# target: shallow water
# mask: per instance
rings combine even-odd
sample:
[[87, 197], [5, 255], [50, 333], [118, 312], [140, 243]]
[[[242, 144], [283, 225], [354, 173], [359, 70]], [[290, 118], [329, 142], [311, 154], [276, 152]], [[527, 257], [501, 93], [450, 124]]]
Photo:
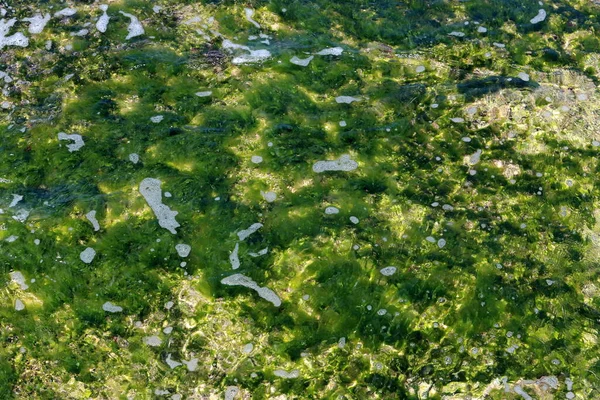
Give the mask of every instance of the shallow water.
[[585, 0], [558, 0], [552, 3], [514, 0], [317, 1], [178, 1], [62, 2], [51, 0], [0, 2], [0, 135], [0, 282], [0, 399], [193, 399], [206, 398], [459, 399], [600, 398], [599, 298], [600, 208], [596, 174], [600, 149], [599, 116], [600, 5]]

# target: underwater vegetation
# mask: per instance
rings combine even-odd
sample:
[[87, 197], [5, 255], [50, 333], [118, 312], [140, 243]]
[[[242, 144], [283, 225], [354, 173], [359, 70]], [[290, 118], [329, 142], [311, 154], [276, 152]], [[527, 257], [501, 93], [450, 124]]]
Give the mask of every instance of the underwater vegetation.
[[0, 399], [600, 399], [600, 163], [600, 38], [600, 2], [585, 0], [430, 0], [116, 1], [0, 1]]

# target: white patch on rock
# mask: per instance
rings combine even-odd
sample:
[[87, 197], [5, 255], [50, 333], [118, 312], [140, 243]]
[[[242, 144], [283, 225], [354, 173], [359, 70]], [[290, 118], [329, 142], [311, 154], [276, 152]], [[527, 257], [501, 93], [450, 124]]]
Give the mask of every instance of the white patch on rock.
[[100, 226], [98, 221], [96, 217], [96, 212], [97, 211], [93, 210], [84, 215], [86, 216], [86, 217], [90, 222], [93, 225], [94, 231], [98, 231], [100, 230]]
[[237, 235], [240, 241], [244, 240], [249, 236], [254, 233], [264, 225], [260, 223], [254, 223], [248, 228], [244, 230], [238, 231]]
[[212, 95], [212, 91], [199, 91], [201, 92], [196, 92], [195, 95], [199, 97], [207, 97]]
[[301, 59], [296, 56], [295, 56], [290, 59], [290, 61], [291, 63], [296, 65], [304, 67], [308, 66], [314, 57], [315, 56], [310, 56], [306, 58], [302, 59]]
[[19, 271], [15, 271], [10, 273], [9, 274], [12, 282], [14, 282], [18, 285], [20, 286], [21, 290], [26, 290], [30, 287], [26, 284], [26, 280], [23, 274]]
[[129, 155], [129, 159], [132, 163], [136, 164], [138, 163], [140, 159], [138, 154], [136, 153], [132, 153], [130, 154]]
[[9, 203], [9, 208], [16, 206], [23, 198], [23, 196], [18, 194], [12, 194], [13, 198], [10, 204]]
[[80, 148], [84, 146], [84, 142], [82, 136], [78, 134], [67, 134], [63, 132], [59, 132], [58, 135], [58, 140], [70, 140], [74, 142], [72, 143], [67, 145], [67, 147], [70, 153], [71, 152], [78, 151]]
[[36, 13], [33, 17], [23, 18], [23, 21], [30, 23], [28, 30], [30, 34], [37, 34], [41, 33], [52, 16], [48, 13], [43, 15], [40, 13]]
[[298, 378], [300, 375], [299, 370], [295, 369], [290, 372], [280, 369], [278, 369], [273, 372], [275, 376], [287, 379], [291, 379]]
[[325, 209], [325, 214], [328, 215], [338, 214], [340, 210], [338, 208], [331, 206], [330, 206]]
[[191, 248], [191, 246], [187, 244], [177, 244], [175, 247], [175, 248], [177, 252], [180, 257], [186, 257], [190, 254]]
[[162, 343], [162, 341], [158, 336], [154, 335], [152, 336], [144, 337], [143, 340], [144, 343], [149, 346], [153, 347], [157, 347], [161, 345]]
[[547, 15], [546, 11], [543, 9], [539, 9], [538, 14], [530, 20], [530, 23], [535, 24], [536, 24], [545, 20]]
[[259, 296], [275, 305], [278, 308], [281, 304], [281, 300], [277, 294], [270, 289], [265, 287], [261, 287], [255, 282], [251, 279], [241, 274], [235, 274], [222, 279], [220, 283], [231, 286], [243, 286], [251, 289], [256, 291]]
[[128, 29], [128, 34], [126, 38], [126, 40], [142, 35], [145, 33], [144, 29], [140, 21], [134, 15], [120, 11], [119, 12], [119, 13], [129, 18], [130, 19], [130, 23], [128, 26], [127, 31]]
[[73, 15], [76, 14], [77, 10], [73, 8], [65, 8], [61, 10], [54, 13], [54, 17], [68, 17]]
[[176, 361], [171, 358], [171, 353], [169, 353], [166, 358], [165, 361], [170, 368], [173, 369], [177, 367], [182, 365], [182, 363]]
[[102, 307], [102, 308], [104, 311], [113, 313], [122, 312], [123, 310], [123, 308], [114, 304], [110, 302], [105, 302]]
[[88, 264], [92, 262], [96, 254], [96, 252], [93, 248], [89, 247], [88, 247], [80, 253], [80, 258], [84, 263]]
[[350, 104], [353, 102], [357, 102], [361, 100], [359, 97], [347, 96], [337, 96], [335, 99], [338, 104]]
[[392, 266], [387, 266], [389, 267], [385, 267], [380, 270], [380, 273], [385, 276], [390, 276], [396, 273], [397, 269], [396, 267]]
[[260, 29], [261, 27], [259, 23], [255, 21], [252, 17], [255, 11], [249, 8], [245, 8], [244, 10], [246, 19], [256, 27]]
[[268, 253], [268, 247], [267, 247], [257, 252], [249, 252], [248, 254], [252, 257], [257, 257], [265, 255]]
[[275, 201], [277, 197], [277, 195], [275, 192], [269, 191], [268, 192], [260, 191], [261, 195], [267, 202], [271, 203]]
[[314, 54], [317, 54], [315, 55], [328, 56], [340, 56], [343, 52], [343, 48], [339, 47], [334, 47], [330, 48], [326, 48]]
[[164, 118], [164, 116], [162, 115], [158, 115], [150, 118], [150, 120], [154, 123], [160, 123]]
[[240, 267], [240, 263], [238, 254], [239, 248], [239, 243], [236, 243], [233, 250], [229, 255], [229, 259], [232, 269], [237, 269]]
[[29, 43], [28, 39], [23, 33], [19, 32], [12, 35], [8, 36], [7, 35], [11, 27], [17, 22], [16, 18], [9, 19], [11, 20], [0, 19], [0, 50], [6, 46], [10, 46], [27, 47]]
[[103, 11], [103, 14], [101, 15], [96, 23], [96, 27], [98, 31], [102, 33], [106, 32], [107, 28], [110, 18], [107, 14], [108, 5], [104, 4], [103, 4], [98, 7]]
[[21, 311], [25, 309], [25, 306], [23, 302], [19, 299], [17, 299], [14, 306], [16, 311]]
[[338, 160], [326, 161], [317, 161], [313, 166], [313, 171], [317, 173], [321, 173], [327, 171], [346, 171], [346, 172], [355, 170], [358, 166], [358, 162], [351, 160], [349, 155], [342, 155]]
[[162, 203], [162, 198], [161, 181], [154, 178], [145, 178], [140, 184], [139, 191], [153, 211], [158, 220], [160, 226], [168, 230], [173, 234], [176, 234], [176, 228], [181, 225], [175, 220], [175, 216], [179, 213], [176, 211], [172, 211], [169, 207]]

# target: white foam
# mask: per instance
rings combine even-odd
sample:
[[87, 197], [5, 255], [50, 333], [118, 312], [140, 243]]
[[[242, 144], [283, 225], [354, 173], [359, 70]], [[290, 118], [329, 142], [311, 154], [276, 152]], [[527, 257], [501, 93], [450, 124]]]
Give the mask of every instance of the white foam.
[[88, 29], [82, 29], [76, 32], [71, 32], [71, 36], [77, 36], [81, 37], [86, 35], [90, 32], [89, 31]]
[[160, 226], [168, 230], [173, 234], [177, 234], [176, 229], [181, 225], [175, 220], [175, 216], [179, 213], [176, 211], [172, 211], [169, 207], [162, 203], [162, 198], [161, 181], [154, 178], [145, 178], [140, 184], [139, 191], [153, 211], [158, 220]]
[[387, 266], [389, 267], [385, 267], [380, 270], [380, 273], [385, 276], [390, 276], [396, 273], [397, 269], [396, 267], [392, 266]]
[[0, 71], [0, 79], [4, 80], [5, 83], [9, 83], [13, 81], [13, 80], [6, 72], [2, 71]]
[[152, 8], [155, 13], [159, 13], [162, 9], [162, 7], [157, 5], [154, 5], [156, 6], [152, 6], [154, 7]]
[[104, 311], [113, 313], [122, 312], [123, 310], [123, 308], [114, 304], [110, 302], [105, 302], [102, 307], [102, 308]]
[[487, 28], [486, 28], [482, 26], [480, 26], [479, 28], [478, 26], [477, 32], [481, 33], [485, 33], [487, 32]]
[[199, 359], [197, 358], [193, 358], [189, 361], [182, 360], [182, 363], [185, 364], [188, 370], [188, 371], [192, 372], [196, 370], [198, 366], [198, 363]]
[[335, 56], [340, 56], [343, 52], [343, 48], [339, 47], [334, 47], [330, 48], [326, 48], [314, 54], [317, 54], [315, 55], [328, 56], [330, 55]]
[[464, 37], [466, 33], [455, 31], [452, 32], [447, 35], [458, 37]]
[[274, 371], [274, 375], [283, 378], [287, 379], [291, 379], [298, 378], [300, 375], [299, 370], [296, 369], [289, 372], [286, 371], [281, 369], [278, 369]]
[[357, 224], [359, 223], [359, 219], [358, 218], [354, 216], [350, 216], [349, 220], [350, 218], [350, 220], [353, 224]]
[[24, 18], [23, 21], [30, 23], [28, 30], [30, 34], [37, 34], [41, 33], [52, 16], [48, 13], [42, 15], [41, 13], [37, 13], [32, 17]]
[[256, 164], [262, 163], [263, 161], [263, 157], [256, 155], [254, 155], [251, 157], [251, 161]]
[[154, 335], [152, 336], [144, 337], [143, 340], [144, 343], [149, 346], [153, 347], [157, 347], [161, 345], [162, 343], [162, 341], [158, 336]]
[[9, 203], [9, 208], [16, 206], [23, 198], [23, 196], [18, 194], [12, 194], [13, 198], [10, 204]]
[[535, 24], [536, 24], [545, 20], [547, 15], [546, 11], [543, 9], [539, 9], [538, 14], [530, 20], [530, 23]]
[[12, 281], [19, 285], [22, 290], [26, 290], [30, 287], [26, 284], [26, 280], [23, 274], [19, 271], [14, 271], [9, 274]]
[[29, 43], [28, 39], [23, 33], [19, 32], [12, 35], [8, 36], [7, 35], [11, 27], [15, 24], [17, 20], [16, 18], [9, 19], [11, 20], [0, 19], [0, 50], [6, 46], [10, 46], [27, 47]]
[[499, 43], [497, 42], [493, 42], [493, 45], [496, 47], [500, 48], [504, 48], [506, 47], [505, 44]]
[[15, 302], [15, 306], [14, 306], [16, 311], [21, 311], [25, 309], [25, 306], [23, 302], [19, 299], [18, 298]]
[[187, 244], [177, 244], [175, 247], [175, 248], [177, 252], [180, 257], [186, 257], [190, 254], [191, 248], [191, 246]]
[[254, 348], [254, 345], [252, 343], [248, 343], [243, 347], [242, 351], [243, 353], [248, 354], [252, 352]]
[[347, 338], [343, 337], [338, 340], [338, 348], [344, 348], [346, 344], [346, 339]]
[[464, 121], [464, 119], [459, 117], [454, 117], [456, 118], [451, 118], [450, 120], [455, 123], [463, 123]]
[[89, 247], [88, 247], [80, 253], [80, 258], [84, 263], [88, 264], [92, 262], [96, 254], [96, 252], [93, 248]]
[[63, 132], [59, 132], [58, 135], [58, 140], [70, 140], [74, 142], [72, 143], [67, 145], [67, 147], [70, 153], [71, 152], [78, 151], [80, 148], [84, 146], [84, 142], [82, 136], [78, 134], [67, 134]]
[[360, 98], [351, 96], [339, 96], [335, 98], [335, 99], [338, 104], [350, 104], [353, 102], [357, 102], [361, 100]]
[[239, 248], [239, 243], [236, 243], [233, 250], [229, 256], [229, 259], [232, 269], [237, 269], [240, 267], [240, 263], [238, 254]]
[[296, 65], [305, 67], [308, 66], [314, 57], [315, 56], [310, 56], [306, 58], [302, 59], [299, 58], [295, 56], [290, 59], [290, 61], [291, 63]]
[[269, 191], [268, 192], [260, 191], [261, 195], [267, 202], [271, 203], [275, 201], [277, 197], [277, 195], [275, 192]]
[[103, 14], [101, 15], [96, 23], [96, 27], [98, 31], [102, 33], [106, 32], [107, 28], [110, 18], [107, 14], [108, 5], [104, 4], [103, 4], [98, 7], [103, 11]]
[[207, 97], [212, 95], [212, 91], [199, 91], [201, 92], [196, 92], [195, 95], [199, 97]]
[[426, 70], [425, 66], [421, 65], [420, 65], [418, 66], [417, 66], [415, 70], [417, 73], [421, 73], [425, 71]]
[[30, 213], [30, 211], [23, 209], [19, 209], [12, 217], [13, 219], [18, 221], [24, 223], [25, 221], [28, 217]]
[[255, 232], [263, 226], [263, 224], [259, 223], [254, 223], [248, 228], [244, 230], [239, 231], [237, 234], [240, 241], [242, 241]]
[[482, 151], [483, 150], [479, 149], [469, 157], [469, 164], [472, 165], [479, 163], [481, 155], [482, 155]]
[[11, 243], [17, 240], [18, 238], [18, 236], [12, 235], [5, 239], [6, 242]]
[[73, 8], [68, 8], [68, 7], [54, 13], [54, 17], [67, 17], [76, 14], [77, 10]]
[[134, 37], [136, 37], [144, 34], [145, 32], [143, 27], [140, 21], [134, 15], [120, 11], [118, 12], [130, 19], [130, 23], [128, 26], [127, 31], [128, 29], [128, 34], [125, 39], [128, 40]]
[[272, 303], [277, 307], [281, 306], [281, 301], [278, 295], [270, 289], [265, 287], [261, 287], [255, 282], [251, 279], [241, 274], [235, 274], [222, 279], [220, 283], [231, 286], [243, 286], [251, 289], [256, 291], [260, 297]]
[[344, 120], [343, 120], [339, 122], [339, 126], [342, 127], [346, 127], [347, 125], [346, 121]]
[[517, 77], [526, 82], [530, 80], [530, 75], [524, 72], [520, 72]]
[[164, 118], [164, 116], [162, 115], [158, 115], [150, 118], [150, 120], [154, 123], [160, 123]]
[[326, 208], [324, 212], [325, 212], [326, 215], [330, 215], [337, 214], [341, 211], [339, 209], [333, 206], [330, 206]]
[[132, 163], [136, 164], [138, 163], [140, 159], [138, 154], [136, 153], [132, 153], [130, 154], [129, 155], [129, 159]]
[[257, 257], [265, 255], [268, 253], [268, 247], [262, 249], [258, 252], [249, 252], [248, 254], [253, 257]]
[[244, 8], [246, 20], [247, 20], [253, 24], [256, 27], [260, 29], [261, 27], [259, 23], [255, 21], [252, 17], [255, 11], [249, 8]]
[[250, 54], [243, 55], [233, 58], [232, 62], [234, 65], [238, 65], [252, 63], [260, 62], [266, 60], [271, 57], [271, 53], [268, 50], [263, 49], [259, 50], [249, 50]]
[[96, 212], [97, 211], [93, 210], [84, 215], [86, 216], [86, 217], [90, 222], [93, 225], [94, 231], [98, 231], [100, 230], [100, 226], [98, 221], [96, 218]]
[[317, 161], [313, 166], [313, 171], [317, 173], [321, 173], [327, 171], [344, 171], [346, 172], [355, 170], [358, 166], [358, 162], [351, 160], [349, 155], [342, 155], [339, 159], [330, 161]]
[[446, 240], [442, 238], [438, 240], [437, 244], [439, 248], [443, 248], [446, 244]]

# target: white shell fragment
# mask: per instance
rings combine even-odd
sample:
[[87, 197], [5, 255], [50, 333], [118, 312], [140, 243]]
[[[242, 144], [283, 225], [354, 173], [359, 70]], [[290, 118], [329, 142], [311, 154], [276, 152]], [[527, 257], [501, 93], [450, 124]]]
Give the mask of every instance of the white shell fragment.
[[85, 215], [92, 225], [94, 229], [94, 231], [98, 231], [100, 230], [100, 226], [98, 221], [96, 218], [96, 212], [94, 209], [86, 214]]
[[122, 312], [123, 310], [123, 308], [114, 304], [110, 302], [107, 302], [103, 304], [102, 308], [104, 311], [113, 313]]
[[337, 208], [332, 206], [330, 206], [325, 209], [325, 214], [328, 215], [338, 214], [341, 211]]
[[233, 250], [230, 255], [229, 259], [232, 269], [237, 269], [240, 267], [240, 263], [238, 254], [239, 248], [239, 243], [236, 243]]
[[30, 23], [28, 30], [30, 34], [37, 34], [41, 33], [52, 16], [48, 13], [44, 14], [36, 13], [33, 17], [23, 18], [23, 21]]
[[290, 59], [290, 61], [291, 63], [296, 65], [305, 67], [308, 66], [314, 57], [315, 56], [310, 56], [307, 58], [301, 59], [295, 56]]
[[140, 21], [134, 15], [120, 11], [119, 12], [119, 13], [129, 18], [130, 19], [130, 23], [127, 29], [128, 31], [128, 35], [126, 36], [126, 40], [142, 35], [145, 33], [144, 29]]
[[161, 181], [154, 178], [145, 178], [140, 184], [139, 189], [140, 193], [144, 198], [153, 211], [157, 218], [160, 226], [168, 230], [173, 234], [177, 234], [176, 229], [181, 225], [175, 220], [175, 216], [179, 213], [176, 211], [172, 211], [169, 207], [162, 203], [162, 198]]
[[286, 371], [281, 369], [278, 369], [274, 371], [274, 375], [283, 378], [287, 379], [291, 379], [298, 378], [300, 375], [299, 370], [296, 369], [289, 372]]
[[106, 32], [110, 18], [107, 14], [108, 6], [109, 5], [103, 4], [98, 7], [103, 11], [103, 13], [100, 17], [96, 23], [96, 27], [98, 31], [102, 33]]
[[158, 336], [154, 335], [152, 336], [144, 337], [143, 340], [144, 343], [149, 346], [153, 347], [157, 347], [161, 345], [162, 343], [162, 341]]
[[254, 223], [248, 228], [244, 230], [239, 231], [237, 234], [240, 241], [242, 241], [255, 232], [263, 226], [263, 224], [259, 223]]
[[244, 10], [246, 19], [256, 27], [260, 29], [261, 27], [259, 23], [255, 21], [252, 17], [255, 11], [249, 8], [245, 8]]
[[327, 48], [315, 53], [316, 55], [327, 56], [331, 55], [332, 56], [340, 56], [343, 52], [343, 48], [339, 47], [333, 47], [331, 48]]
[[21, 311], [25, 309], [25, 306], [23, 302], [19, 299], [18, 298], [15, 302], [15, 306], [14, 306], [16, 311]]
[[191, 248], [191, 246], [187, 244], [177, 244], [175, 247], [175, 248], [177, 252], [180, 257], [186, 257], [190, 254]]
[[335, 99], [338, 104], [351, 104], [352, 102], [356, 102], [361, 100], [360, 98], [351, 96], [339, 96], [335, 98]]
[[338, 160], [328, 161], [317, 161], [313, 166], [313, 171], [317, 173], [321, 173], [327, 171], [346, 171], [346, 172], [354, 170], [358, 167], [358, 163], [355, 161], [350, 159], [350, 155], [342, 155]]
[[256, 291], [260, 297], [270, 302], [278, 308], [281, 304], [281, 300], [277, 294], [270, 289], [265, 287], [261, 287], [255, 282], [251, 279], [241, 274], [235, 274], [222, 279], [220, 283], [231, 286], [243, 286], [251, 289]]
[[10, 46], [27, 47], [29, 43], [28, 39], [23, 33], [19, 32], [9, 36], [7, 36], [10, 29], [16, 22], [18, 20], [15, 18], [9, 19], [11, 20], [0, 19], [0, 50], [6, 46]]
[[389, 267], [385, 267], [380, 270], [380, 273], [385, 276], [390, 276], [396, 273], [397, 269], [396, 267], [392, 266], [387, 266]]
[[18, 285], [20, 286], [21, 290], [26, 290], [30, 287], [26, 284], [26, 280], [23, 274], [19, 271], [14, 271], [9, 274], [12, 282], [14, 282]]
[[84, 263], [88, 264], [92, 262], [96, 254], [96, 252], [93, 248], [89, 247], [88, 247], [80, 253], [80, 258]]
[[536, 24], [545, 20], [547, 15], [546, 11], [543, 9], [539, 9], [538, 14], [530, 20], [530, 23], [535, 24]]
[[70, 140], [74, 142], [70, 144], [66, 144], [69, 151], [70, 152], [78, 151], [80, 148], [84, 146], [84, 142], [82, 136], [78, 134], [67, 134], [63, 132], [59, 132], [58, 135], [58, 140]]

